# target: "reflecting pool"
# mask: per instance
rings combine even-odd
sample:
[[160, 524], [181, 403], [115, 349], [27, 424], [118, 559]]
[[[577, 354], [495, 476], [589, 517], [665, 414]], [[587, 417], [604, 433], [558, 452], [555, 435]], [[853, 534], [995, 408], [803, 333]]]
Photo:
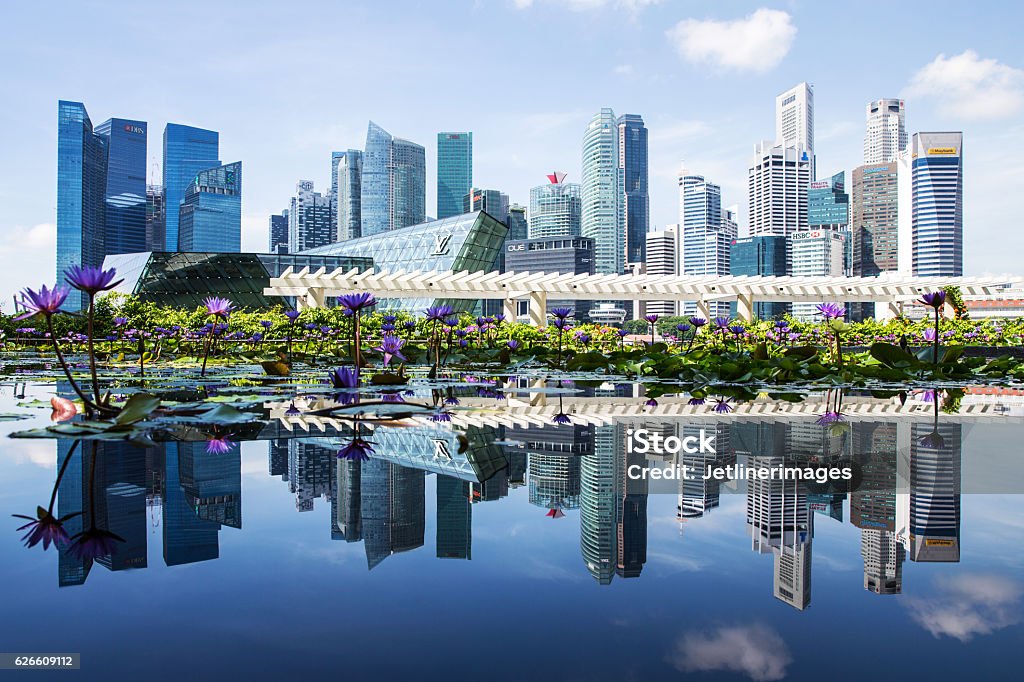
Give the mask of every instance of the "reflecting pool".
[[[1024, 397], [1013, 391], [968, 392], [955, 411], [940, 411], [933, 394], [883, 398], [847, 395], [838, 418], [830, 418], [831, 396], [810, 396], [802, 402], [755, 401], [718, 407], [669, 396], [646, 400], [641, 387], [627, 383], [588, 388], [527, 382], [448, 391], [444, 414], [351, 422], [323, 410], [329, 396], [262, 400], [259, 423], [205, 431], [189, 427], [141, 447], [124, 441], [8, 439], [9, 433], [49, 424], [51, 384], [3, 384], [0, 397], [0, 509], [8, 529], [0, 535], [4, 651], [80, 652], [86, 679], [257, 679], [323, 675], [356, 679], [749, 679], [1002, 679], [1020, 662], [1024, 521]], [[655, 478], [650, 471], [767, 470], [784, 466], [851, 470], [850, 480]], [[26, 548], [15, 529], [50, 503], [69, 536], [106, 537], [106, 541]], [[337, 457], [356, 437], [365, 449]]]

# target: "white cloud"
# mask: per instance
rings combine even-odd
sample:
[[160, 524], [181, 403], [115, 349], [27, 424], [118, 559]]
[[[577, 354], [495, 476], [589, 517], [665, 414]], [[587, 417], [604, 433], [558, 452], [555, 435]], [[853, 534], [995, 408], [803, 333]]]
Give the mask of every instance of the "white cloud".
[[787, 12], [762, 8], [743, 18], [729, 21], [688, 19], [680, 22], [666, 33], [682, 58], [691, 63], [698, 64], [706, 63], [728, 69], [765, 72], [775, 67], [788, 53], [798, 31]]
[[51, 250], [55, 248], [56, 242], [56, 226], [51, 223], [40, 223], [30, 227], [19, 225], [15, 226], [0, 244], [0, 253], [14, 252], [23, 253], [26, 249], [43, 250]]
[[1021, 622], [1020, 603], [1024, 590], [1021, 584], [1006, 577], [980, 574], [963, 574], [938, 581], [938, 588], [935, 594], [928, 598], [909, 598], [904, 602], [912, 618], [937, 638], [944, 636], [967, 642], [979, 635], [988, 634]]
[[617, 75], [631, 75], [634, 70], [631, 64], [622, 64], [615, 67], [614, 66], [613, 73]]
[[668, 662], [681, 672], [722, 670], [742, 673], [759, 682], [783, 679], [786, 674], [786, 669], [793, 659], [784, 641], [776, 631], [762, 624], [720, 627], [712, 633], [693, 631], [680, 635], [668, 657]]
[[961, 54], [949, 57], [942, 53], [915, 74], [905, 91], [906, 97], [935, 98], [945, 113], [967, 119], [994, 119], [1012, 116], [1024, 107], [1024, 70], [1001, 63], [995, 59], [983, 59], [973, 50], [966, 50]]
[[[646, 7], [660, 3], [663, 0], [543, 0], [551, 4], [560, 4], [573, 11], [586, 11], [600, 9], [609, 6], [619, 9], [623, 9], [633, 13], [637, 12]], [[535, 0], [513, 0], [515, 9], [528, 9], [534, 5]]]

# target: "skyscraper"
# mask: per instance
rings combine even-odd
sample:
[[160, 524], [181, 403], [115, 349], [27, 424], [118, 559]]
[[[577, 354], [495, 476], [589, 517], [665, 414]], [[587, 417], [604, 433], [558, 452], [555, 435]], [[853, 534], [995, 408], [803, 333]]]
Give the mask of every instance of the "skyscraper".
[[908, 138], [905, 121], [904, 101], [899, 99], [881, 99], [869, 103], [866, 108], [866, 129], [864, 141], [864, 164], [872, 164], [887, 163], [895, 161], [899, 152], [907, 150]]
[[[730, 274], [749, 276], [781, 276], [787, 274], [787, 237], [766, 235], [734, 239], [730, 251]], [[760, 319], [768, 319], [778, 317], [786, 313], [789, 304], [779, 302], [763, 303], [755, 303], [755, 314]]]
[[[815, 277], [841, 277], [845, 274], [846, 254], [846, 232], [826, 228], [793, 233], [789, 238], [790, 261], [789, 274], [794, 276]], [[817, 317], [817, 306], [819, 302], [793, 302], [792, 313], [800, 321], [814, 321]]]
[[508, 234], [507, 241], [527, 239], [529, 235], [527, 212], [526, 207], [516, 204], [512, 204], [509, 208], [508, 221], [507, 225], [508, 229]]
[[[645, 275], [678, 275], [681, 250], [680, 226], [676, 224], [664, 226], [664, 229], [648, 232], [646, 238], [646, 248]], [[677, 311], [676, 301], [666, 300], [664, 301], [647, 301], [645, 307], [645, 314], [651, 313], [663, 316], [675, 315]]]
[[814, 164], [814, 100], [813, 85], [803, 82], [777, 96], [776, 101], [776, 144], [785, 147], [802, 147], [809, 155], [810, 179], [815, 179]]
[[618, 128], [616, 117], [612, 109], [603, 107], [590, 121], [584, 133], [583, 141], [581, 194], [582, 200], [581, 235], [595, 240], [596, 274], [621, 274], [624, 269], [625, 237], [621, 207], [621, 180], [618, 161], [619, 157]]
[[807, 204], [807, 192], [810, 179], [810, 156], [808, 150], [801, 144], [794, 146], [773, 145], [768, 142], [762, 142], [757, 146], [748, 171], [748, 191], [750, 236], [772, 235], [787, 236], [795, 232], [805, 230], [808, 223]]
[[364, 154], [361, 188], [361, 236], [365, 237], [425, 222], [425, 149], [420, 145], [395, 137], [371, 121], [369, 124]]
[[[83, 103], [60, 100], [58, 104], [57, 214], [56, 270], [58, 281], [63, 281], [64, 272], [72, 265], [101, 266], [105, 255], [105, 214], [107, 139], [95, 133]], [[66, 310], [80, 310], [86, 303], [86, 296], [78, 292], [67, 298]]]
[[565, 173], [553, 172], [547, 176], [550, 183], [533, 187], [530, 194], [529, 227], [528, 235], [530, 239], [565, 236], [579, 236], [581, 232], [581, 214], [582, 210], [581, 189], [579, 184], [564, 182]]
[[333, 203], [331, 197], [314, 191], [314, 182], [303, 180], [296, 184], [296, 196], [291, 198], [288, 214], [288, 247], [290, 254], [335, 243], [335, 234], [332, 229]]
[[241, 161], [199, 171], [187, 189], [180, 206], [178, 219], [179, 227], [178, 238], [179, 252], [240, 252], [241, 242], [241, 210], [242, 178]]
[[163, 187], [159, 185], [147, 185], [146, 194], [145, 251], [164, 251], [166, 242], [165, 227], [165, 199]]
[[914, 134], [911, 148], [912, 168], [912, 204], [913, 274], [917, 276], [963, 276], [963, 235], [962, 228], [963, 206], [962, 132], [923, 132]]
[[462, 199], [461, 210], [455, 215], [483, 210], [503, 223], [508, 223], [509, 203], [509, 196], [498, 190], [490, 190], [471, 187]]
[[440, 219], [463, 213], [463, 199], [473, 185], [473, 155], [472, 132], [438, 132], [437, 138], [437, 218]]
[[[682, 242], [680, 275], [727, 275], [730, 271], [730, 250], [732, 242], [737, 238], [735, 222], [724, 220], [721, 202], [721, 190], [719, 186], [706, 180], [703, 176], [690, 173], [685, 168], [680, 170], [678, 181], [680, 196], [680, 223], [682, 230]], [[725, 302], [711, 302], [709, 313], [713, 316], [727, 316], [729, 304]], [[693, 314], [697, 308], [695, 302], [686, 302], [683, 307], [682, 314]]]
[[649, 227], [648, 163], [648, 131], [641, 116], [633, 114], [623, 114], [617, 119], [618, 159], [621, 193], [620, 208], [624, 213], [621, 219], [624, 226], [625, 240], [625, 250], [624, 263], [645, 263], [646, 237]]
[[440, 558], [471, 559], [472, 543], [472, 507], [469, 497], [469, 483], [454, 477], [436, 474], [436, 556]]
[[350, 149], [345, 152], [340, 152], [334, 160], [333, 176], [336, 187], [334, 191], [335, 218], [334, 223], [337, 229], [335, 240], [340, 241], [361, 237], [361, 188], [363, 164], [363, 151]]
[[105, 228], [104, 249], [105, 255], [145, 251], [146, 245], [146, 195], [147, 123], [142, 121], [112, 118], [96, 127], [94, 132], [107, 141], [106, 182], [104, 201], [104, 222]]
[[284, 209], [280, 215], [271, 215], [269, 218], [269, 234], [268, 253], [279, 253], [283, 254], [288, 253], [289, 231], [288, 219], [289, 209]]
[[165, 128], [163, 138], [163, 183], [165, 194], [166, 218], [166, 251], [179, 251], [179, 210], [187, 190], [200, 171], [220, 166], [219, 153], [219, 136], [217, 132], [180, 124], [168, 123]]
[[895, 161], [860, 166], [854, 169], [852, 175], [851, 228], [853, 275], [858, 276], [876, 276], [884, 272], [896, 271], [898, 267], [898, 241], [899, 213], [897, 165]]

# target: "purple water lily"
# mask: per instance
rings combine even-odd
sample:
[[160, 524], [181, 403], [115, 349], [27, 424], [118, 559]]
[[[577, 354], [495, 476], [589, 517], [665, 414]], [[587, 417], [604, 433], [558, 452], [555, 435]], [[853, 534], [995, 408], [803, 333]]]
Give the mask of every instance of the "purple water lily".
[[936, 339], [936, 332], [934, 328], [927, 328], [923, 330], [923, 337], [925, 341], [930, 342], [934, 342]]
[[125, 542], [124, 538], [110, 531], [93, 526], [73, 537], [68, 552], [77, 559], [83, 561], [115, 554], [118, 549], [117, 544]]
[[59, 547], [67, 544], [70, 540], [68, 533], [63, 527], [63, 523], [69, 519], [80, 514], [79, 512], [69, 515], [62, 519], [55, 518], [50, 511], [39, 506], [35, 518], [25, 515], [15, 514], [14, 517], [29, 520], [29, 523], [20, 526], [17, 531], [28, 531], [21, 539], [27, 548], [31, 548], [40, 543], [44, 544], [42, 549], [47, 550], [51, 544]]
[[287, 310], [284, 314], [287, 319], [293, 324], [295, 323], [301, 314], [301, 312], [297, 310]]
[[115, 327], [123, 327], [127, 325], [129, 321], [128, 318], [122, 317], [115, 317], [112, 322]]
[[338, 303], [344, 308], [357, 313], [367, 308], [374, 306], [377, 302], [373, 294], [368, 292], [355, 293], [345, 294], [337, 297]]
[[337, 458], [355, 461], [364, 461], [369, 459], [370, 455], [374, 453], [374, 448], [369, 442], [358, 436], [357, 436], [337, 452]]
[[574, 309], [567, 307], [554, 307], [548, 313], [553, 316], [557, 319], [565, 320], [565, 319], [574, 315]]
[[514, 339], [509, 339], [506, 344], [507, 348], [511, 351], [517, 350], [520, 346], [520, 342]]
[[648, 314], [643, 317], [647, 322], [651, 324], [655, 324], [659, 319], [660, 315], [651, 313], [653, 314]]
[[839, 319], [845, 317], [845, 308], [843, 305], [836, 303], [821, 303], [816, 306], [817, 312], [827, 320]]
[[112, 289], [124, 280], [113, 281], [116, 274], [116, 269], [104, 270], [100, 267], [92, 266], [82, 266], [75, 264], [69, 267], [65, 273], [65, 278], [71, 286], [92, 296], [100, 292]]
[[334, 369], [327, 375], [333, 387], [337, 389], [346, 388], [357, 388], [359, 381], [358, 373], [351, 367], [347, 366], [343, 366]]
[[940, 309], [945, 304], [946, 298], [946, 292], [942, 290], [932, 292], [923, 294], [919, 302], [936, 309]]
[[454, 310], [450, 305], [443, 305], [439, 306], [428, 307], [424, 312], [426, 319], [432, 322], [443, 322], [443, 320], [453, 314]]
[[24, 289], [21, 293], [21, 305], [26, 311], [14, 319], [18, 321], [40, 314], [48, 318], [57, 313], [71, 291], [66, 285], [56, 285], [51, 289], [43, 285], [38, 292], [28, 288]]
[[207, 441], [206, 450], [207, 454], [221, 455], [226, 454], [232, 451], [237, 444], [230, 440], [226, 434], [222, 436], [213, 436]]
[[845, 421], [845, 417], [841, 413], [834, 411], [827, 411], [816, 420], [816, 424], [821, 425], [830, 425]]
[[394, 357], [404, 362], [408, 359], [400, 352], [402, 347], [405, 343], [405, 340], [393, 335], [385, 335], [382, 339], [381, 344], [373, 349], [383, 354], [383, 363], [386, 368]]
[[708, 323], [707, 319], [697, 316], [691, 316], [689, 319], [689, 323], [695, 328], [699, 328], [704, 326]]
[[552, 417], [552, 422], [557, 425], [569, 425], [573, 423], [570, 418], [566, 413], [559, 412]]
[[206, 308], [207, 314], [222, 320], [228, 319], [234, 307], [228, 299], [217, 297], [206, 297], [203, 302]]

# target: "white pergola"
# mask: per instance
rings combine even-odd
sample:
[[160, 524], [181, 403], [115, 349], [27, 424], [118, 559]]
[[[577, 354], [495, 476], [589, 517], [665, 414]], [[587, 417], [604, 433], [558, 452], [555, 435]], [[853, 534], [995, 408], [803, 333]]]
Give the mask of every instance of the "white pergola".
[[271, 278], [265, 294], [271, 296], [295, 297], [300, 308], [323, 307], [328, 297], [358, 291], [370, 291], [380, 298], [498, 299], [505, 301], [505, 312], [509, 319], [516, 319], [515, 300], [529, 299], [530, 322], [540, 327], [546, 326], [546, 304], [548, 299], [573, 300], [697, 301], [698, 314], [709, 318], [709, 301], [736, 300], [738, 316], [745, 320], [753, 319], [755, 302], [868, 302], [886, 304], [876, 309], [876, 316], [883, 319], [900, 314], [904, 303], [920, 298], [922, 294], [950, 285], [959, 287], [964, 297], [991, 296], [1011, 286], [1020, 287], [1024, 280], [988, 277], [919, 277], [891, 274], [874, 277], [721, 276], [627, 275], [590, 275], [522, 272], [410, 271], [378, 272], [372, 269], [361, 272], [354, 269], [328, 272], [323, 268], [312, 272], [308, 267], [298, 271], [288, 268], [278, 277]]

